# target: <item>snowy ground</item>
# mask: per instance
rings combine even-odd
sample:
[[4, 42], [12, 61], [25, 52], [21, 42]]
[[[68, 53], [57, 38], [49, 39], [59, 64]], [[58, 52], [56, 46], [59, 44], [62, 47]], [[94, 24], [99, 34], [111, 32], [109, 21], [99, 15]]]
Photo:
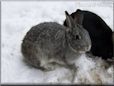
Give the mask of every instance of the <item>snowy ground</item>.
[[[71, 71], [65, 68], [57, 68], [56, 70], [47, 72], [42, 72], [41, 70], [30, 67], [23, 62], [23, 57], [20, 51], [20, 47], [23, 38], [26, 33], [32, 26], [45, 21], [55, 21], [61, 24], [62, 24], [65, 18], [64, 10], [65, 11], [66, 10], [70, 13], [71, 13], [75, 11], [80, 8], [81, 9], [88, 10], [96, 13], [104, 19], [107, 24], [111, 27], [112, 30], [113, 26], [113, 6], [112, 2], [108, 1], [92, 1], [94, 2], [86, 1], [27, 1], [19, 1], [21, 2], [15, 1], [2, 1], [1, 16], [1, 46], [2, 50], [1, 51], [1, 82], [4, 83], [29, 83], [33, 84], [42, 83], [71, 83]], [[102, 66], [103, 64], [102, 59], [93, 59], [88, 57], [84, 55], [81, 56], [81, 57], [77, 59], [76, 64], [78, 67], [78, 69], [75, 76], [75, 83], [92, 84], [114, 84], [113, 81], [113, 66], [110, 66], [110, 67], [106, 69]]]

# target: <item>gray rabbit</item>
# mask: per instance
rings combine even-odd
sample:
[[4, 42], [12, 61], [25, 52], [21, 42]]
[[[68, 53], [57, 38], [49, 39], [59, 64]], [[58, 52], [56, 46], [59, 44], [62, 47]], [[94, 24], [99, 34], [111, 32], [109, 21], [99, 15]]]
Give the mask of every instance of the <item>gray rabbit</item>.
[[[27, 33], [23, 40], [21, 47], [21, 49], [22, 53], [25, 58], [26, 61], [33, 66], [39, 68], [46, 70], [50, 70], [54, 69], [54, 65], [56, 64], [63, 65], [73, 65], [68, 63], [66, 60], [67, 58], [71, 58], [74, 53], [75, 57], [76, 55], [84, 53], [87, 51], [89, 51], [91, 47], [91, 42], [90, 37], [87, 31], [82, 27], [81, 23], [83, 20], [83, 15], [80, 15], [81, 18], [77, 18], [73, 19], [68, 13], [69, 12], [65, 11], [66, 17], [66, 25], [67, 23], [68, 27], [66, 27], [55, 22], [47, 22], [41, 23], [37, 25], [32, 27]], [[78, 20], [79, 19], [81, 20]]]

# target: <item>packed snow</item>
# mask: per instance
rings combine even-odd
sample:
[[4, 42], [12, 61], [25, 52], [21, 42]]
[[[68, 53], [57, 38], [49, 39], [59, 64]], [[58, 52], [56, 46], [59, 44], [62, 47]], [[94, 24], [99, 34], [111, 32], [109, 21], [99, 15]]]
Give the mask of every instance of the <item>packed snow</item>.
[[[11, 84], [12, 83], [37, 84], [53, 84], [57, 83], [62, 84], [62, 83], [67, 84], [72, 84], [71, 79], [72, 81], [72, 74], [70, 70], [66, 68], [62, 67], [57, 67], [55, 70], [51, 71], [44, 72], [39, 69], [34, 68], [29, 66], [23, 61], [23, 57], [21, 53], [20, 47], [23, 39], [25, 35], [30, 29], [33, 26], [42, 22], [49, 21], [54, 21], [63, 24], [64, 18], [65, 20], [65, 15], [64, 11], [66, 10], [70, 13], [74, 12], [78, 9], [86, 10], [91, 11], [99, 15], [110, 27], [113, 31], [113, 5], [112, 1], [2, 1], [1, 6], [1, 82], [3, 83], [7, 83]], [[77, 67], [78, 67], [74, 77], [75, 77], [73, 83], [80, 84], [114, 84], [113, 70], [113, 66], [111, 65], [106, 68], [104, 67], [105, 63], [102, 59], [98, 58], [92, 58], [84, 54], [77, 58], [75, 62]]]

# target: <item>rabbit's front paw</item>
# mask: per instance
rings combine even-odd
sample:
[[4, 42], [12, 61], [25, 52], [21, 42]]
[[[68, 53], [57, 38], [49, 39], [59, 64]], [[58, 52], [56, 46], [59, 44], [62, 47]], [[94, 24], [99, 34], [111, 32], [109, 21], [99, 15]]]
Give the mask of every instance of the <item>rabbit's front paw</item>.
[[52, 71], [56, 68], [55, 67], [52, 63], [49, 63], [43, 66], [46, 72], [47, 71]]

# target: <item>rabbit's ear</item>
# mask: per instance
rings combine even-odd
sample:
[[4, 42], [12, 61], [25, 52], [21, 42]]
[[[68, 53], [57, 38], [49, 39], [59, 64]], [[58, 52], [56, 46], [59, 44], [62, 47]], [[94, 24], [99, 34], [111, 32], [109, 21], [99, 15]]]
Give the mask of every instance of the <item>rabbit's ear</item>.
[[69, 12], [65, 11], [66, 19], [66, 25], [70, 28], [74, 27], [75, 23], [73, 19], [68, 13]]
[[82, 11], [78, 9], [75, 14], [75, 15], [74, 19], [75, 23], [80, 24], [82, 25], [84, 16], [82, 12], [80, 12]]

